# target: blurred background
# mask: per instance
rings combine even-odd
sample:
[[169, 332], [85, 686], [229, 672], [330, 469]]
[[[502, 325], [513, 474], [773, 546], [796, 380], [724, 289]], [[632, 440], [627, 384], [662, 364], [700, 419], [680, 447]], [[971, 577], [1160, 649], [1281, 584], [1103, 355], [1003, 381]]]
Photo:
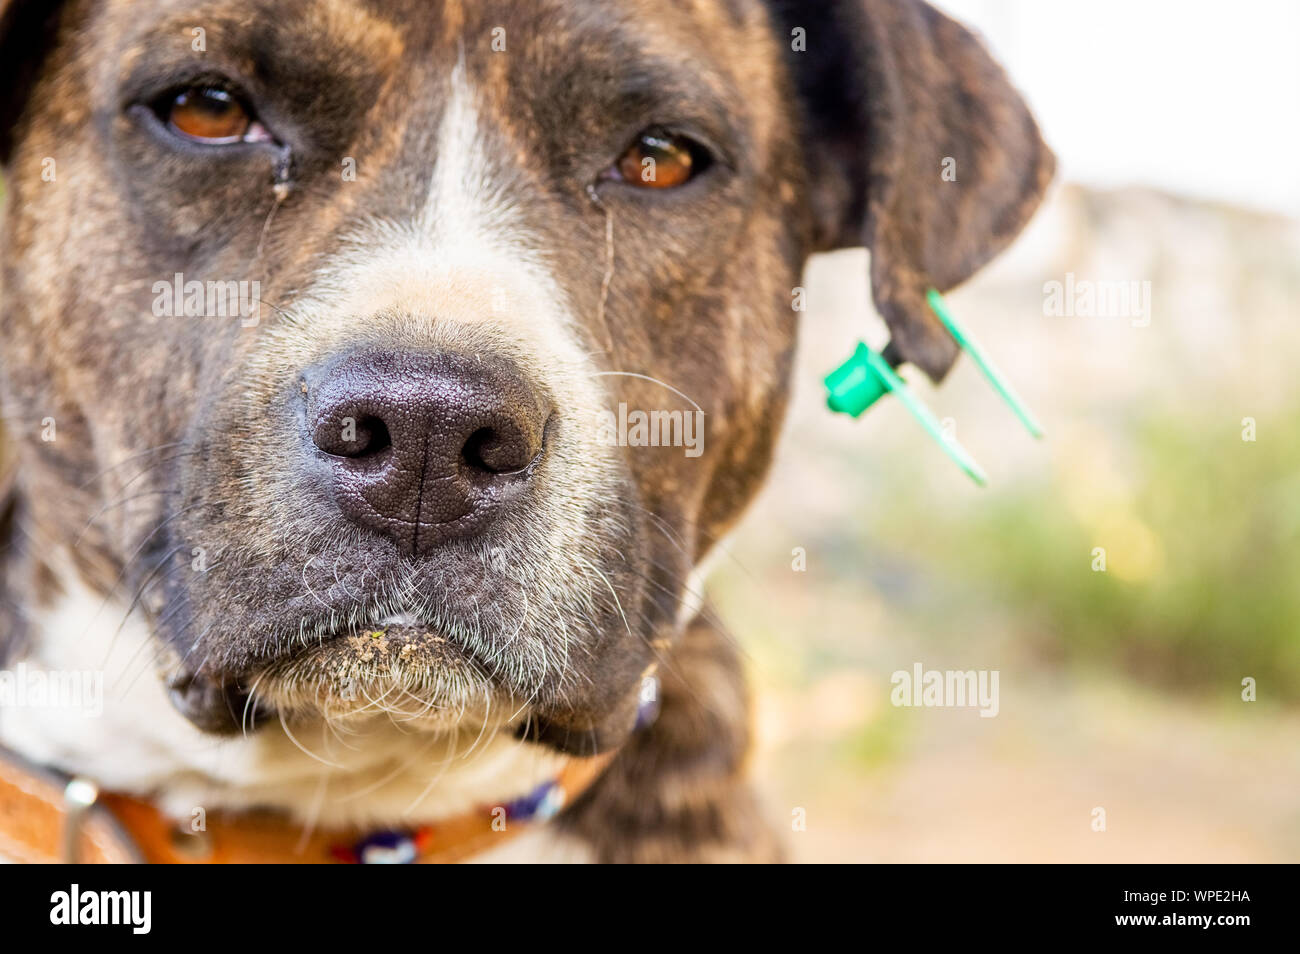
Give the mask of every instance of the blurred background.
[[[865, 252], [837, 253], [812, 263], [794, 401], [769, 486], [718, 556], [710, 587], [718, 611], [751, 660], [759, 730], [754, 763], [768, 810], [798, 860], [961, 861], [1300, 861], [1300, 374], [1300, 127], [1298, 123], [1300, 5], [1286, 0], [1237, 3], [942, 0], [937, 5], [977, 29], [1033, 105], [1062, 170], [1046, 206], [1012, 251], [947, 298], [1046, 425], [1046, 439], [1032, 440], [965, 358], [938, 390], [913, 371], [908, 379], [990, 474], [990, 488], [975, 488], [895, 401], [884, 400], [856, 421], [826, 411], [821, 380], [862, 338], [879, 348], [888, 338], [868, 299]], [[893, 707], [890, 675], [920, 663], [927, 669], [1000, 671], [1000, 714], [982, 719], [976, 709]], [[1151, 282], [1149, 324], [1122, 317], [1047, 315], [1044, 283], [1074, 280]], [[1257, 701], [1243, 701], [1245, 678], [1255, 679]], [[1106, 571], [1094, 571], [1096, 547], [1106, 549]], [[795, 547], [806, 551], [806, 570], [795, 569]]]

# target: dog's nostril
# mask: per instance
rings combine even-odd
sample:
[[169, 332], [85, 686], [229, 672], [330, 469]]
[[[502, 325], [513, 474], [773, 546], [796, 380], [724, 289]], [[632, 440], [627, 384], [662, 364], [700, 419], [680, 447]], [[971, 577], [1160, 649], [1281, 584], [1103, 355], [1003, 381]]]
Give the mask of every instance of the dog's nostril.
[[493, 439], [494, 433], [491, 428], [481, 428], [469, 436], [462, 450], [462, 459], [473, 469], [495, 472], [486, 462], [483, 458], [483, 448]]
[[342, 455], [356, 458], [372, 456], [392, 445], [392, 439], [387, 426], [381, 418], [370, 416], [356, 422], [354, 440], [349, 442], [349, 450]]
[[392, 436], [385, 421], [378, 416], [344, 412], [325, 414], [315, 428], [312, 439], [319, 449], [334, 457], [353, 459], [362, 459], [376, 455], [392, 445]]
[[526, 438], [517, 431], [502, 431], [492, 427], [483, 427], [473, 432], [466, 441], [462, 450], [462, 459], [471, 469], [493, 475], [506, 475], [524, 470], [533, 461], [535, 455]]

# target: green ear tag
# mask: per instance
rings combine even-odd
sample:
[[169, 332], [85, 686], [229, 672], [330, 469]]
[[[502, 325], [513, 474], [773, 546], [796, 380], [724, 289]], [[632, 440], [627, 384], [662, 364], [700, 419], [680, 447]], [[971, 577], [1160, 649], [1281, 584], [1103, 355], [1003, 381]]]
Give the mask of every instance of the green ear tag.
[[[859, 343], [853, 355], [824, 379], [829, 393], [826, 401], [831, 410], [857, 417], [886, 393], [893, 392], [949, 457], [980, 486], [986, 486], [986, 475], [977, 463], [955, 438], [945, 434], [940, 423], [883, 356], [863, 343]], [[937, 290], [930, 287], [926, 293], [929, 306], [964, 351], [970, 355], [982, 373], [1035, 438], [1043, 437], [1042, 428], [1009, 383], [969, 333], [955, 321]]]
[[920, 399], [881, 355], [860, 341], [852, 357], [824, 379], [829, 391], [828, 405], [832, 410], [857, 417], [887, 392], [893, 392], [949, 457], [980, 486], [986, 486], [987, 478], [981, 467], [956, 439], [945, 434], [940, 423]]
[[855, 352], [847, 361], [824, 379], [829, 392], [827, 400], [828, 406], [834, 411], [848, 414], [855, 418], [859, 416], [889, 390], [887, 383], [877, 374], [866, 356], [872, 351], [866, 344], [859, 343]]
[[932, 310], [940, 319], [964, 351], [969, 354], [985, 377], [1018, 417], [1033, 437], [1042, 438], [1044, 433], [1037, 421], [1012, 387], [1010, 383], [991, 361], [983, 350], [964, 328], [957, 323], [937, 290], [931, 287], [927, 292], [927, 300]]

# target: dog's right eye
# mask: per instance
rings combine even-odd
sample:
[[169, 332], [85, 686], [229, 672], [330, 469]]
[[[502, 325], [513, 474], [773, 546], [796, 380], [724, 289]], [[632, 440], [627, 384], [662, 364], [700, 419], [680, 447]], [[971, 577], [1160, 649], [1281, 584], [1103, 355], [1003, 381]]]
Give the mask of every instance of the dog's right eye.
[[159, 115], [173, 132], [193, 141], [217, 145], [253, 141], [269, 138], [265, 130], [252, 116], [247, 108], [229, 91], [213, 86], [195, 86], [184, 90], [160, 103]]

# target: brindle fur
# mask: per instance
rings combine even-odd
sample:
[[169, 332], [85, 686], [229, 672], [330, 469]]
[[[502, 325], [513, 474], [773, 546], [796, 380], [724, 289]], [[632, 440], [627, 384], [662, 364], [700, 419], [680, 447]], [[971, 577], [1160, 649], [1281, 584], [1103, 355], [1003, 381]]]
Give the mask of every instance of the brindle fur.
[[[573, 546], [610, 586], [583, 571], [549, 590], [586, 652], [546, 669], [524, 657], [498, 688], [514, 699], [536, 688], [527, 737], [578, 753], [627, 742], [610, 771], [562, 819], [606, 860], [765, 859], [778, 855], [742, 777], [748, 738], [744, 684], [734, 644], [703, 618], [678, 626], [686, 577], [737, 519], [765, 474], [786, 404], [797, 324], [790, 297], [812, 252], [864, 243], [873, 250], [872, 289], [901, 355], [941, 379], [956, 351], [921, 303], [927, 283], [945, 289], [965, 279], [1020, 232], [1050, 179], [1054, 163], [1022, 101], [967, 31], [916, 0], [855, 0], [810, 4], [773, 0], [207, 0], [10, 0], [0, 3], [0, 145], [8, 191], [0, 255], [1, 386], [17, 472], [6, 512], [0, 651], [16, 652], [29, 611], [58, 595], [45, 555], [66, 551], [90, 588], [138, 597], [159, 641], [159, 669], [197, 722], [222, 725], [223, 692], [293, 644], [315, 592], [357, 592], [402, 575], [422, 594], [437, 594], [486, 646], [513, 628], [526, 582], [497, 576], [468, 544], [411, 567], [387, 543], [344, 529], [287, 454], [309, 366], [361, 341], [501, 352], [543, 382], [539, 355], [502, 323], [474, 327], [457, 312], [337, 315], [285, 329], [339, 260], [360, 255], [356, 238], [403, 227], [421, 215], [456, 64], [476, 93], [493, 184], [506, 192], [529, 258], [557, 277], [594, 368], [657, 377], [686, 393], [706, 411], [707, 452], [697, 460], [665, 447], [575, 463], [574, 493], [557, 505], [561, 474], [544, 475], [530, 511], [509, 515], [497, 539], [525, 569], [557, 560], [537, 521], [583, 528]], [[269, 146], [238, 146], [219, 158], [164, 140], [140, 104], [199, 70], [234, 75], [292, 151], [288, 161]], [[720, 152], [714, 171], [672, 194], [590, 184], [640, 129], [655, 122], [683, 123]], [[259, 326], [152, 318], [152, 283], [175, 274], [259, 279], [272, 311]], [[664, 682], [662, 712], [654, 728], [628, 739], [641, 674], [654, 662]], [[664, 393], [636, 377], [600, 378], [610, 401], [654, 408]], [[195, 545], [221, 556], [205, 574], [186, 572]], [[569, 420], [560, 447], [583, 448], [582, 421]], [[609, 215], [614, 233], [612, 276], [603, 300]], [[535, 624], [523, 633], [521, 654], [550, 637]], [[270, 184], [287, 171], [292, 191], [278, 207]], [[340, 161], [357, 158], [357, 181], [340, 183]], [[207, 53], [191, 51], [191, 27], [206, 29]], [[58, 440], [40, 441], [42, 418], [57, 420]], [[944, 158], [956, 158], [957, 182], [940, 180]], [[57, 160], [57, 182], [41, 181], [44, 158]], [[491, 51], [496, 27], [505, 28], [508, 53]], [[790, 48], [794, 29], [806, 29], [806, 52]], [[359, 608], [330, 595], [343, 617]]]

